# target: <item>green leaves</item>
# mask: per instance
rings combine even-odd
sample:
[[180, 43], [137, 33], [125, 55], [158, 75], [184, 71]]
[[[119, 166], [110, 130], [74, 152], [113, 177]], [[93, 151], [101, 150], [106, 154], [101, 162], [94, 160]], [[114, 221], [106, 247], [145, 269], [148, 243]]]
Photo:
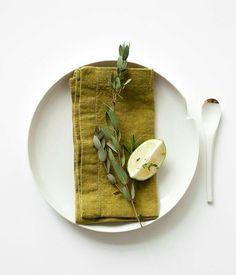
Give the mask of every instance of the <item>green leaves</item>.
[[119, 143], [115, 137], [113, 136], [111, 136], [112, 142], [116, 150], [116, 152], [120, 151], [121, 149], [121, 147]]
[[[121, 91], [124, 87], [123, 78], [121, 76], [117, 75], [112, 78], [111, 79], [111, 84], [112, 88], [116, 91]], [[124, 70], [125, 68], [122, 62], [119, 68], [119, 70]], [[119, 94], [118, 92], [117, 94]]]
[[130, 143], [124, 145], [125, 148], [127, 152], [131, 155], [132, 153], [142, 142], [141, 138], [136, 139], [136, 138], [133, 134], [130, 142]]
[[117, 65], [118, 69], [122, 70], [123, 66], [123, 61], [122, 56], [119, 56], [118, 60], [117, 61]]
[[132, 182], [131, 185], [131, 198], [134, 199], [135, 197], [135, 191], [134, 182]]
[[102, 130], [107, 140], [108, 140], [107, 145], [115, 152], [119, 152], [121, 149], [121, 147], [119, 143], [121, 136], [120, 132], [118, 128], [118, 119], [115, 113], [110, 106], [106, 105], [106, 121], [109, 127], [113, 129], [106, 128], [102, 128]]
[[119, 45], [119, 54], [121, 57], [123, 53], [123, 49], [122, 45]]
[[125, 151], [126, 150], [129, 154], [130, 156], [132, 153], [130, 146], [128, 144], [124, 144]]
[[124, 59], [120, 56], [117, 61], [117, 67], [120, 72], [124, 71], [125, 69], [126, 71], [127, 65], [127, 61], [126, 60], [122, 60]]
[[115, 173], [117, 176], [120, 182], [125, 185], [127, 184], [129, 180], [128, 176], [125, 171], [122, 167], [117, 161], [114, 156], [111, 149], [108, 149], [108, 156]]
[[121, 44], [119, 47], [119, 52], [120, 58], [121, 56], [123, 60], [127, 60], [128, 56], [129, 56], [129, 52], [130, 44], [128, 45], [127, 46], [124, 42], [122, 46]]
[[102, 147], [101, 146], [98, 150], [98, 157], [100, 161], [104, 162], [107, 158], [107, 151]]
[[127, 187], [128, 186], [122, 186], [120, 190], [125, 198], [129, 201], [131, 200], [131, 196], [129, 191]]
[[117, 136], [119, 143], [121, 139], [121, 131], [119, 129], [117, 132]]
[[112, 142], [108, 141], [107, 144], [107, 146], [111, 149], [116, 153], [117, 153], [117, 151], [115, 147]]
[[118, 120], [116, 115], [114, 111], [108, 106], [106, 106], [106, 119], [108, 126], [109, 126], [115, 129], [116, 131], [118, 127]]
[[119, 56], [117, 60], [117, 73], [116, 75], [112, 74], [111, 76], [111, 80], [110, 82], [113, 89], [113, 98], [117, 98], [118, 97], [122, 99], [122, 97], [120, 94], [121, 92], [131, 80], [132, 79], [127, 79], [127, 68], [128, 62], [127, 64], [127, 59], [129, 55], [129, 50], [130, 46], [129, 43], [127, 46], [124, 42], [122, 46], [121, 44], [119, 47]]
[[110, 183], [114, 185], [116, 184], [116, 180], [114, 176], [115, 175], [113, 175], [109, 173], [108, 175], [107, 173], [107, 177]]
[[93, 143], [96, 148], [98, 149], [102, 147], [102, 145], [99, 139], [95, 134], [93, 138]]
[[106, 167], [107, 173], [110, 173], [110, 162], [108, 158], [107, 157]]
[[129, 47], [131, 46], [127, 45], [126, 45], [123, 50], [122, 56], [125, 61], [128, 57], [129, 55]]
[[121, 160], [121, 164], [123, 168], [125, 164], [125, 156], [124, 147], [122, 147]]
[[102, 138], [101, 143], [102, 146], [105, 150], [106, 142], [105, 138]]
[[110, 140], [112, 135], [113, 135], [113, 132], [108, 128], [104, 127], [102, 128], [101, 129], [101, 130], [105, 136], [106, 138], [106, 139]]
[[107, 152], [105, 148], [106, 144], [106, 143], [105, 139], [104, 134], [101, 128], [96, 127], [95, 132], [93, 138], [93, 143], [94, 147], [98, 150], [98, 157], [100, 161], [105, 162], [107, 158]]
[[125, 86], [131, 82], [132, 80], [133, 79], [129, 79], [124, 83], [124, 87]]
[[104, 136], [103, 131], [102, 133], [101, 128], [97, 127], [96, 126], [94, 136], [98, 136], [96, 137], [101, 141]]
[[116, 153], [118, 153], [120, 151], [121, 147], [117, 140], [112, 136], [112, 142], [110, 141], [107, 142], [107, 146], [108, 146]]
[[[103, 162], [105, 168], [107, 173], [107, 178], [110, 183], [118, 188], [118, 191], [114, 194], [122, 194], [124, 198], [130, 201], [133, 201], [135, 197], [135, 186], [133, 181], [129, 184], [129, 178], [125, 170], [125, 166], [126, 158], [124, 148], [131, 154], [140, 144], [140, 139], [138, 139], [133, 135], [129, 144], [127, 144], [124, 146], [120, 145], [121, 135], [118, 125], [118, 119], [115, 113], [111, 107], [105, 104], [106, 108], [106, 120], [109, 127], [98, 128], [95, 130], [95, 134], [93, 140], [94, 145], [98, 150], [98, 156], [99, 160]], [[111, 171], [110, 166], [114, 169]], [[114, 175], [112, 174], [114, 171]], [[100, 138], [99, 140], [98, 135]]]

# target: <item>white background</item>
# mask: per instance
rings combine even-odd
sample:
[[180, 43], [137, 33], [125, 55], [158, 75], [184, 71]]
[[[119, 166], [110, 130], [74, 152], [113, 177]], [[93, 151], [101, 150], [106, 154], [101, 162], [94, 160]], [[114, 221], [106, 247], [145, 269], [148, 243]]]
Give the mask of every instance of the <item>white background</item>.
[[[0, 125], [1, 129], [0, 144], [0, 274], [7, 275], [21, 274], [30, 275], [117, 274], [157, 274], [166, 275], [176, 274], [207, 275], [236, 274], [235, 254], [236, 236], [236, 187], [235, 176], [236, 162], [235, 158], [236, 82], [236, 3], [232, 0], [126, 1], [121, 0], [77, 1], [26, 1], [0, 0]], [[81, 65], [100, 60], [113, 59], [117, 58], [117, 46], [124, 41], [131, 43], [130, 60], [153, 68], [176, 86], [188, 101], [189, 113], [198, 119], [202, 103], [206, 98], [215, 97], [220, 101], [224, 113], [218, 137], [215, 158], [215, 203], [211, 207], [206, 203], [203, 159], [201, 154], [197, 171], [189, 190], [174, 210], [154, 224], [142, 230], [118, 234], [107, 234], [92, 232], [73, 226], [53, 212], [41, 196], [36, 185], [31, 177], [27, 161], [27, 133], [32, 114], [40, 99], [54, 82], [64, 74]]]

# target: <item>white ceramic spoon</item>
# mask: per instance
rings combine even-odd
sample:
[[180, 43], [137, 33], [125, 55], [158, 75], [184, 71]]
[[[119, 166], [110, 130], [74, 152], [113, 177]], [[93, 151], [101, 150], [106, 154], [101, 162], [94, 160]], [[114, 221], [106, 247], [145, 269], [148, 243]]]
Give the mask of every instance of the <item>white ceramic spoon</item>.
[[221, 116], [221, 110], [219, 102], [215, 99], [211, 98], [212, 99], [207, 99], [204, 103], [202, 107], [202, 119], [205, 135], [205, 140], [206, 162], [206, 180], [207, 200], [208, 204], [213, 202], [212, 173], [213, 172], [212, 165], [212, 159], [214, 148], [214, 144], [215, 138], [219, 124]]

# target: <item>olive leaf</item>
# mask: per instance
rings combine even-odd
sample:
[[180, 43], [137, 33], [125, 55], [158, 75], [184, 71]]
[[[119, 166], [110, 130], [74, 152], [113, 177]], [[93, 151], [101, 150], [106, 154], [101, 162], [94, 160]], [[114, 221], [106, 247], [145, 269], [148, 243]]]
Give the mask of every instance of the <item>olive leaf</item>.
[[114, 146], [117, 152], [121, 150], [121, 147], [119, 143], [115, 137], [113, 136], [111, 136], [111, 139]]
[[115, 113], [112, 109], [108, 109], [106, 112], [106, 118], [108, 125], [114, 127], [112, 128], [117, 129], [118, 125], [118, 121], [117, 117]]
[[136, 141], [135, 137], [136, 136], [132, 135], [132, 144], [133, 148], [134, 148]]
[[111, 121], [109, 117], [107, 111], [105, 115], [107, 125], [110, 127], [113, 127], [111, 123]]
[[119, 55], [122, 56], [123, 54], [123, 48], [121, 44], [119, 47]]
[[118, 69], [122, 69], [123, 61], [122, 56], [119, 56], [119, 57], [117, 61], [117, 65]]
[[111, 76], [111, 82], [115, 81], [114, 80], [114, 73], [112, 73]]
[[106, 165], [107, 173], [110, 173], [110, 162], [108, 157], [107, 160]]
[[106, 142], [105, 138], [102, 138], [101, 143], [102, 146], [105, 150]]
[[135, 191], [134, 182], [132, 182], [131, 185], [131, 198], [134, 199], [135, 197]]
[[95, 134], [93, 137], [93, 142], [94, 146], [98, 149], [102, 147], [102, 145], [99, 139]]
[[97, 128], [96, 126], [94, 135], [98, 137], [99, 141], [100, 140], [104, 137], [104, 135], [100, 128], [98, 126]]
[[119, 143], [121, 139], [121, 131], [119, 129], [118, 132], [117, 136]]
[[128, 79], [124, 84], [125, 86], [131, 82], [132, 80], [133, 79]]
[[131, 200], [131, 196], [129, 192], [127, 187], [126, 186], [122, 186], [120, 189], [120, 190], [125, 198], [130, 201]]
[[101, 146], [98, 150], [98, 157], [100, 161], [104, 162], [107, 158], [107, 151], [102, 147]]
[[111, 149], [108, 149], [108, 153], [109, 159], [116, 175], [121, 183], [125, 185], [127, 184], [129, 180], [128, 176], [125, 171], [117, 161], [114, 156]]
[[105, 111], [112, 110], [113, 111], [112, 107], [105, 103], [103, 103], [104, 107], [105, 107]]
[[128, 57], [129, 53], [129, 45], [126, 45], [123, 51], [123, 52], [122, 56], [125, 61]]
[[139, 137], [137, 140], [133, 134], [130, 142], [130, 143], [124, 145], [125, 150], [131, 155], [134, 150], [142, 143], [142, 141]]
[[137, 140], [133, 134], [133, 150], [134, 150], [142, 143], [143, 143], [142, 139], [140, 136]]
[[124, 168], [125, 162], [125, 156], [124, 147], [122, 147], [121, 161], [122, 168], [123, 166]]
[[107, 174], [111, 173], [110, 172], [110, 163], [108, 158], [107, 157], [106, 161], [103, 162], [104, 166], [105, 169]]
[[113, 175], [109, 173], [108, 175], [107, 173], [107, 177], [110, 183], [114, 185], [116, 184], [116, 180], [114, 176], [115, 175]]
[[107, 146], [111, 148], [113, 151], [117, 153], [117, 151], [115, 147], [112, 142], [108, 141], [107, 144]]
[[121, 69], [121, 71], [124, 71], [127, 67], [127, 61], [123, 61]]
[[112, 135], [113, 135], [113, 132], [108, 128], [104, 128], [106, 127], [102, 128], [101, 129], [101, 130], [105, 136], [106, 138], [106, 139], [110, 140]]
[[[117, 90], [121, 89], [122, 86], [120, 77], [118, 75], [116, 78], [116, 82], [115, 80], [116, 84], [116, 88]], [[123, 64], [122, 66], [121, 64], [121, 70], [122, 68]]]
[[100, 140], [104, 137], [104, 133], [100, 130], [98, 134], [97, 135], [98, 139]]
[[132, 152], [130, 146], [128, 144], [124, 144], [124, 147], [127, 152], [131, 155]]
[[116, 81], [114, 79], [112, 82], [112, 86], [115, 91], [116, 88]]

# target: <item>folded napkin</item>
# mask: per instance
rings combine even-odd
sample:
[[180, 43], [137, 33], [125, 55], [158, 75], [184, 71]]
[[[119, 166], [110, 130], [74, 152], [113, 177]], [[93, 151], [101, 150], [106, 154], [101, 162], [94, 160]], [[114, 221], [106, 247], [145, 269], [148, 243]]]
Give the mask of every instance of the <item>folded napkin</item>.
[[[104, 167], [97, 157], [97, 149], [94, 148], [92, 140], [96, 126], [100, 126], [105, 125], [104, 103], [111, 105], [112, 92], [109, 83], [112, 72], [116, 72], [116, 68], [85, 66], [74, 71], [73, 75], [70, 79], [70, 84], [73, 107], [72, 113], [73, 121], [74, 163], [75, 186], [76, 198], [76, 222], [82, 224], [113, 222], [135, 221], [136, 219], [131, 204], [121, 195], [112, 194], [117, 190], [113, 185], [108, 182]], [[153, 84], [153, 71], [145, 68], [128, 68], [129, 77], [133, 79], [122, 93], [124, 100], [117, 103], [116, 110], [122, 135], [121, 143], [126, 143], [131, 140], [132, 134], [146, 140], [154, 137], [154, 120], [155, 116], [154, 109]], [[156, 181], [155, 176], [146, 181], [136, 184], [136, 191], [135, 204], [137, 211], [145, 221], [158, 217], [158, 207]]]

